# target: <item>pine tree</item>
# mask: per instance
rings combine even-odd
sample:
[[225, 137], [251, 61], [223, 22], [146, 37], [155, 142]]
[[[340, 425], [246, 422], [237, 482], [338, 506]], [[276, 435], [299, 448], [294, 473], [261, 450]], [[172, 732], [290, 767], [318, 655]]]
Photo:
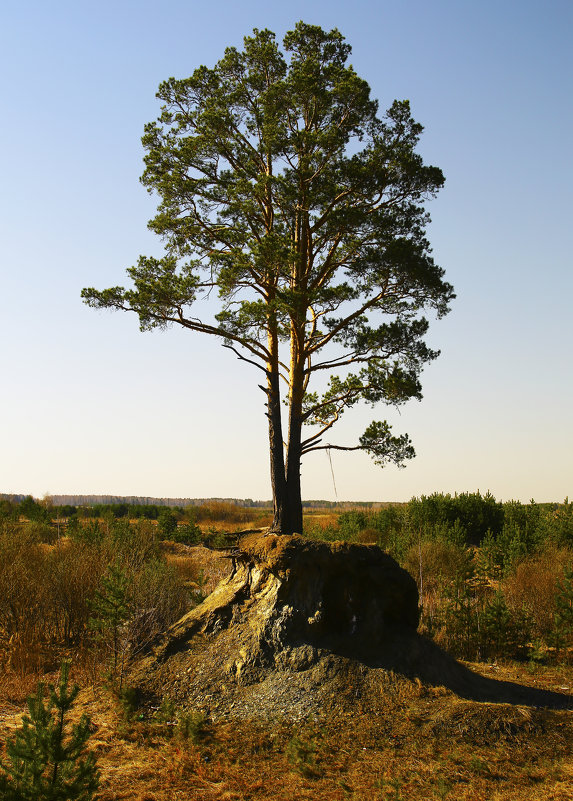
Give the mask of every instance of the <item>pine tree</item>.
[[[107, 574], [102, 577], [100, 587], [91, 603], [92, 614], [89, 620], [89, 627], [95, 631], [98, 640], [108, 646], [111, 651], [111, 663], [110, 672], [112, 681], [116, 680], [120, 658], [123, 663], [124, 649], [122, 645], [121, 629], [131, 616], [131, 606], [129, 600], [129, 578], [123, 568], [118, 564], [108, 566]], [[122, 671], [120, 677], [120, 688], [121, 690]]]
[[[148, 225], [166, 243], [164, 258], [142, 256], [128, 271], [131, 285], [100, 290], [85, 288], [81, 294], [88, 306], [135, 312], [143, 330], [179, 325], [191, 332], [213, 336], [244, 362], [262, 371], [267, 422], [274, 515], [271, 531], [282, 534], [302, 533], [301, 459], [317, 450], [366, 451], [379, 464], [402, 464], [415, 455], [408, 434], [393, 435], [387, 420], [373, 421], [356, 441], [332, 445], [329, 433], [345, 412], [360, 403], [396, 406], [422, 397], [419, 377], [424, 366], [439, 355], [424, 342], [430, 324], [424, 314], [446, 315], [455, 293], [434, 261], [425, 231], [429, 219], [424, 205], [445, 183], [441, 169], [425, 164], [416, 149], [424, 128], [412, 118], [408, 100], [395, 101], [381, 117], [368, 85], [348, 63], [351, 48], [337, 29], [327, 31], [301, 21], [284, 36], [282, 49], [271, 31], [255, 29], [244, 41], [244, 49], [229, 48], [214, 68], [199, 66], [187, 80], [171, 78], [159, 86], [158, 98], [164, 103], [159, 118], [145, 127], [143, 142], [146, 153], [142, 183], [161, 198], [157, 215]], [[214, 314], [203, 305], [213, 294], [220, 302]], [[197, 304], [208, 314], [201, 319]]]
[[23, 717], [22, 726], [7, 743], [8, 764], [0, 763], [0, 797], [6, 801], [91, 801], [98, 787], [98, 772], [94, 756], [85, 752], [85, 746], [90, 734], [90, 721], [87, 715], [82, 715], [79, 723], [69, 726], [68, 715], [80, 690], [76, 684], [70, 691], [68, 685], [70, 662], [63, 662], [58, 687], [48, 684], [48, 697], [46, 701], [46, 687], [40, 682], [36, 693], [27, 699], [29, 714]]
[[563, 579], [557, 582], [555, 601], [556, 611], [554, 615], [554, 628], [549, 639], [552, 646], [556, 648], [558, 652], [566, 649], [573, 642], [573, 567], [569, 566], [564, 569]]
[[503, 592], [499, 589], [488, 602], [483, 610], [481, 617], [480, 636], [481, 658], [504, 657], [515, 658], [526, 653], [531, 639], [531, 627], [530, 622], [524, 610], [511, 610], [508, 606]]

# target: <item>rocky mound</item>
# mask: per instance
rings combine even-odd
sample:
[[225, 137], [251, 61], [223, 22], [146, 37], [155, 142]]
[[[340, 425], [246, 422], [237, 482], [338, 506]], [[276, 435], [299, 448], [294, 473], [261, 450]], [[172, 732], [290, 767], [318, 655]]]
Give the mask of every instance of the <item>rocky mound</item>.
[[415, 633], [419, 616], [417, 587], [413, 578], [379, 547], [306, 541], [297, 536], [264, 535], [259, 533], [242, 538], [233, 556], [233, 570], [204, 602], [179, 620], [135, 667], [129, 680], [151, 704], [167, 694], [178, 706], [201, 710], [212, 718], [300, 718], [361, 712], [373, 713], [387, 706], [388, 697], [402, 694], [422, 683], [446, 686], [467, 697], [490, 699], [492, 688]]

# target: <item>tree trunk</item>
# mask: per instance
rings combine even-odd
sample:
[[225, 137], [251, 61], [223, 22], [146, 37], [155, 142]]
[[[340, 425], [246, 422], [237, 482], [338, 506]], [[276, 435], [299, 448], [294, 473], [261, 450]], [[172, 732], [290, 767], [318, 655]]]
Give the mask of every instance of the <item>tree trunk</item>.
[[[307, 302], [299, 299], [300, 306], [294, 318], [291, 318], [290, 333], [289, 405], [288, 438], [286, 452], [286, 463], [285, 467], [287, 490], [287, 499], [289, 511], [289, 529], [282, 533], [303, 535], [303, 520], [300, 470], [302, 453], [301, 443], [302, 439], [302, 409], [305, 390], [304, 353]], [[298, 245], [301, 251], [293, 269], [293, 287], [300, 288], [304, 283], [303, 279], [307, 264], [307, 237], [303, 236]], [[302, 225], [300, 230], [305, 231], [307, 226]]]
[[278, 338], [274, 332], [269, 332], [268, 344], [272, 359], [267, 366], [267, 386], [271, 479], [273, 499], [273, 521], [269, 531], [276, 534], [290, 535], [295, 533], [302, 534], [303, 528], [302, 502], [300, 472], [302, 423], [302, 408], [304, 367], [294, 347], [291, 352], [288, 441], [286, 455], [286, 466], [282, 430], [282, 423], [278, 360]]
[[270, 358], [267, 364], [267, 410], [269, 438], [270, 466], [271, 485], [273, 498], [273, 520], [270, 531], [279, 534], [289, 533], [289, 511], [286, 476], [285, 470], [282, 425], [278, 343], [277, 322], [272, 317], [269, 321], [268, 338], [268, 347]]
[[269, 435], [271, 443], [271, 482], [273, 497], [273, 521], [269, 531], [275, 534], [289, 535], [295, 533], [302, 534], [303, 528], [302, 502], [300, 472], [300, 448], [290, 450], [286, 475], [282, 452], [282, 441], [279, 448], [276, 442], [277, 436], [277, 428], [276, 417], [269, 411]]
[[[284, 535], [303, 534], [303, 520], [300, 467], [302, 452], [302, 410], [305, 391], [305, 353], [306, 315], [309, 304], [308, 298], [300, 296], [295, 312], [290, 321], [290, 355], [288, 404], [289, 408], [288, 437], [285, 463], [281, 420], [277, 320], [272, 314], [269, 319], [268, 344], [271, 360], [268, 366], [269, 427], [271, 458], [271, 481], [273, 496], [274, 517], [270, 532]], [[293, 246], [298, 253], [292, 265], [291, 288], [298, 291], [306, 289], [306, 279], [308, 267], [309, 233], [308, 214], [302, 210], [306, 208], [305, 185], [301, 185], [301, 203], [295, 226]]]
[[301, 450], [302, 428], [302, 404], [303, 390], [302, 383], [303, 379], [302, 368], [297, 365], [291, 373], [291, 391], [289, 407], [289, 425], [286, 464], [286, 476], [288, 504], [290, 515], [290, 530], [283, 533], [292, 534], [303, 534], [303, 522], [301, 484]]
[[286, 478], [285, 473], [279, 384], [278, 372], [269, 372], [267, 393], [268, 401], [268, 409], [267, 413], [269, 424], [270, 467], [271, 483], [273, 499], [273, 522], [270, 530], [275, 533], [287, 533], [288, 503]]

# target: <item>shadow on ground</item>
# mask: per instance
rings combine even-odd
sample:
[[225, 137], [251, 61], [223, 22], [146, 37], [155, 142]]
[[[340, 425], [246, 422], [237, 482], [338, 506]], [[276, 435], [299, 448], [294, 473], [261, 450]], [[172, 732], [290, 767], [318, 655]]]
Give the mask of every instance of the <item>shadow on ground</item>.
[[418, 634], [398, 633], [392, 638], [390, 646], [383, 650], [379, 648], [374, 652], [351, 653], [344, 648], [332, 647], [334, 653], [359, 662], [371, 669], [383, 669], [410, 679], [418, 679], [425, 684], [444, 687], [462, 698], [478, 702], [501, 703], [553, 709], [573, 709], [573, 695], [541, 689], [508, 681], [485, 677], [472, 671], [449, 655], [431, 641]]

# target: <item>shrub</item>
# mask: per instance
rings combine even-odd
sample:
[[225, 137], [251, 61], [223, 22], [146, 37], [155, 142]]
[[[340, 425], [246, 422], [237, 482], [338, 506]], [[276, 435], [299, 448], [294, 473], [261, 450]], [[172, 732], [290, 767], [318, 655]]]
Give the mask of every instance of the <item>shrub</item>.
[[420, 593], [436, 593], [443, 594], [444, 589], [452, 584], [460, 573], [467, 574], [471, 572], [472, 552], [446, 541], [440, 540], [435, 541], [425, 540], [420, 543], [410, 547], [403, 561], [403, 565], [417, 581]]
[[84, 524], [80, 523], [79, 519], [76, 518], [74, 522], [68, 527], [68, 534], [73, 542], [77, 542], [92, 546], [97, 545], [102, 543], [104, 538], [104, 531], [98, 520], [91, 520]]
[[306, 524], [304, 529], [305, 537], [312, 540], [331, 542], [336, 541], [341, 539], [341, 535], [337, 526], [330, 524], [325, 525], [314, 521], [310, 524]]
[[552, 541], [556, 547], [573, 547], [573, 503], [566, 498], [563, 504], [547, 510], [543, 516], [540, 522], [541, 535], [545, 541]]
[[202, 533], [200, 528], [192, 521], [178, 526], [170, 535], [171, 541], [192, 545], [196, 545], [200, 543], [202, 539]]
[[143, 519], [131, 524], [127, 519], [119, 519], [113, 521], [103, 542], [110, 556], [114, 555], [128, 572], [134, 573], [140, 570], [150, 560], [159, 558], [160, 554], [159, 540], [157, 534], [157, 528], [151, 521]]
[[299, 774], [306, 778], [316, 778], [320, 776], [321, 772], [317, 763], [318, 748], [316, 735], [312, 732], [308, 732], [306, 736], [302, 734], [293, 736], [287, 744], [285, 753], [288, 761]]
[[131, 617], [125, 631], [131, 654], [144, 650], [158, 634], [164, 631], [188, 610], [190, 602], [189, 593], [175, 566], [169, 564], [163, 559], [156, 558], [148, 561], [138, 573], [132, 577], [130, 589]]
[[415, 498], [408, 503], [407, 511], [410, 524], [414, 529], [423, 529], [440, 524], [453, 525], [457, 523], [463, 530], [468, 544], [479, 544], [488, 530], [496, 534], [501, 531], [504, 519], [504, 512], [503, 505], [496, 500], [489, 492], [483, 496], [478, 492], [455, 495], [436, 493], [429, 496], [423, 496], [419, 499]]
[[197, 744], [206, 737], [208, 721], [204, 713], [197, 711], [183, 712], [178, 718], [176, 733], [178, 738], [183, 741]]
[[28, 496], [19, 503], [19, 514], [25, 517], [30, 521], [35, 521], [41, 523], [50, 523], [51, 517], [49, 510], [36, 501], [32, 496]]
[[514, 571], [503, 580], [503, 589], [509, 608], [515, 611], [525, 610], [532, 627], [532, 636], [548, 642], [554, 627], [556, 610], [557, 611], [555, 598], [558, 590], [558, 581], [563, 575], [565, 567], [571, 559], [571, 551], [549, 547], [535, 555], [529, 556], [516, 565]]
[[338, 527], [340, 539], [354, 541], [357, 534], [365, 529], [369, 526], [369, 516], [366, 512], [358, 510], [349, 510], [341, 514], [338, 519]]
[[19, 517], [19, 509], [17, 505], [9, 500], [3, 499], [0, 502], [0, 522], [17, 522]]
[[484, 587], [483, 583], [476, 579], [473, 566], [469, 560], [456, 574], [450, 586], [445, 588], [443, 608], [439, 609], [438, 622], [438, 632], [436, 638], [440, 644], [456, 656], [465, 659], [475, 659], [479, 652], [479, 622], [480, 612], [483, 607], [482, 595]]
[[254, 516], [254, 509], [242, 507], [232, 503], [223, 501], [210, 501], [206, 503], [195, 507], [190, 507], [193, 519], [199, 522], [209, 521], [207, 522], [222, 521], [228, 523], [242, 523], [247, 522]]
[[94, 548], [78, 542], [70, 542], [50, 551], [45, 555], [44, 602], [44, 625], [48, 625], [52, 639], [67, 645], [80, 644], [85, 632], [90, 610], [89, 603], [105, 570], [107, 562], [106, 554], [100, 549]]

